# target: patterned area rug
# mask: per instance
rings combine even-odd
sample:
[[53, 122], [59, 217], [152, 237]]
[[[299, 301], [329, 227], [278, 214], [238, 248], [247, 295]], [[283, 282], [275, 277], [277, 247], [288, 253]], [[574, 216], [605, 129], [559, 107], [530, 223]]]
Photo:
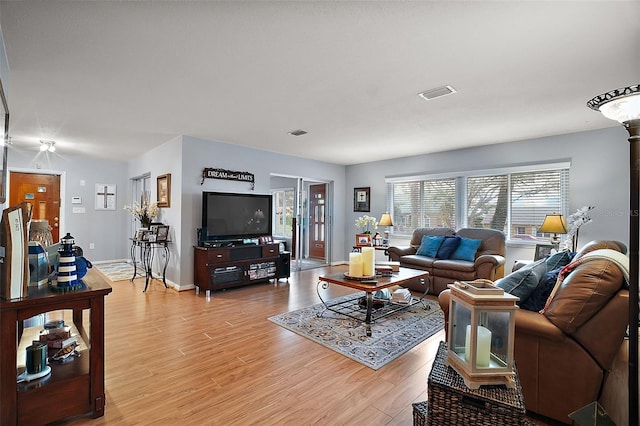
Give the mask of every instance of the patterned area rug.
[[[273, 316], [269, 320], [285, 328], [376, 370], [400, 356], [442, 329], [444, 325], [443, 313], [436, 301], [424, 300], [431, 309], [425, 309], [421, 303], [372, 322], [372, 336], [367, 338], [363, 322], [326, 310], [321, 318], [317, 316], [325, 310], [322, 304], [317, 304], [310, 307]], [[363, 291], [355, 295], [349, 295], [327, 302], [332, 304], [353, 299], [353, 308], [357, 309], [358, 298], [365, 295]], [[364, 318], [365, 309], [360, 309], [356, 316]]]
[[102, 272], [106, 276], [112, 281], [117, 281], [128, 280], [132, 278], [134, 272], [134, 268], [131, 264], [124, 262], [117, 262], [119, 263], [97, 264], [93, 265]]

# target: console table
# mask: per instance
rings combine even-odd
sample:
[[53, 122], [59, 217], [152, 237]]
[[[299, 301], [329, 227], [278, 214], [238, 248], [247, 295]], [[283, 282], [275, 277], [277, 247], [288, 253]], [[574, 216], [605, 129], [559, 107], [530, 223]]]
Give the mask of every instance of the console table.
[[150, 241], [131, 238], [132, 243], [131, 248], [131, 257], [134, 268], [133, 277], [132, 275], [131, 281], [133, 281], [138, 274], [137, 269], [137, 252], [140, 252], [140, 262], [143, 268], [145, 275], [145, 286], [143, 292], [146, 292], [149, 282], [153, 277], [152, 268], [156, 250], [163, 250], [165, 260], [162, 273], [162, 280], [165, 288], [168, 288], [166, 281], [166, 271], [169, 261], [170, 255], [169, 246], [168, 248], [169, 241]]
[[[99, 272], [90, 269], [82, 280], [87, 288], [67, 293], [60, 293], [49, 290], [48, 286], [36, 287], [29, 287], [28, 297], [19, 299], [0, 300], [0, 346], [2, 350], [0, 355], [0, 424], [4, 426], [22, 424], [26, 425], [45, 424], [71, 416], [90, 414], [95, 418], [103, 415], [105, 402], [104, 377], [104, 297], [113, 290]], [[25, 370], [25, 365], [18, 366], [17, 346], [25, 330], [23, 325], [25, 320], [40, 314], [60, 310], [73, 310], [73, 322], [88, 350], [82, 350], [80, 357], [70, 362], [50, 364], [52, 372], [43, 378], [24, 383], [17, 383], [16, 377]], [[89, 328], [88, 333], [83, 322], [84, 310], [89, 310]]]

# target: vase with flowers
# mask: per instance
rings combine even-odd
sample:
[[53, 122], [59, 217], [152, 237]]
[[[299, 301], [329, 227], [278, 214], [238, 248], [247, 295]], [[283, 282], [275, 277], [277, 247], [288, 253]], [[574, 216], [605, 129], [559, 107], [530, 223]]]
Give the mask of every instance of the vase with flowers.
[[356, 218], [355, 224], [356, 228], [360, 229], [362, 234], [371, 234], [377, 227], [378, 222], [376, 218], [366, 215]]
[[149, 228], [150, 225], [154, 218], [158, 217], [158, 207], [156, 202], [149, 203], [148, 201], [143, 200], [141, 203], [135, 202], [131, 206], [127, 205], [124, 206], [124, 209], [130, 212], [135, 218], [139, 220], [143, 228]]

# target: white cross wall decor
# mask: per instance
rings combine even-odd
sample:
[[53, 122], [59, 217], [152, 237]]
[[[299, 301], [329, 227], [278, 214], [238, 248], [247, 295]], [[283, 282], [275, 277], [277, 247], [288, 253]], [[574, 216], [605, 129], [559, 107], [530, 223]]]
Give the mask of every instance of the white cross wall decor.
[[95, 184], [95, 210], [116, 210], [116, 184]]

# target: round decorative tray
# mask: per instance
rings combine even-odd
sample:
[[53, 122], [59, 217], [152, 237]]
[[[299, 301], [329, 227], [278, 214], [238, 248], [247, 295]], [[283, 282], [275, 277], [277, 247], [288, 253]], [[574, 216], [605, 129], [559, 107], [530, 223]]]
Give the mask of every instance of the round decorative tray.
[[361, 281], [367, 280], [371, 280], [375, 279], [375, 275], [367, 276], [361, 276], [357, 277], [351, 276], [346, 272], [345, 271], [344, 276], [347, 279]]

